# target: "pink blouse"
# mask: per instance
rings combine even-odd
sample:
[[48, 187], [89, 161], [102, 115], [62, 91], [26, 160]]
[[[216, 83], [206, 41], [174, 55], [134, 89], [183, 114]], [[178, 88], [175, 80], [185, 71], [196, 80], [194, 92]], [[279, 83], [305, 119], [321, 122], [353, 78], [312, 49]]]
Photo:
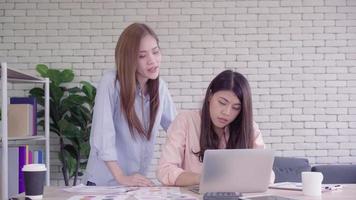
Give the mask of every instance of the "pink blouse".
[[[166, 143], [163, 147], [157, 170], [157, 177], [159, 181], [166, 185], [175, 185], [176, 180], [180, 174], [186, 171], [190, 172], [201, 173], [202, 169], [202, 164], [193, 152], [198, 152], [200, 149], [200, 135], [201, 117], [199, 111], [183, 111], [177, 116], [168, 129], [168, 136]], [[265, 148], [265, 146], [258, 126], [254, 121], [254, 131], [255, 139], [253, 148]], [[274, 174], [272, 174], [271, 181], [272, 183], [274, 179]], [[225, 131], [227, 135], [224, 137], [229, 138], [228, 131]], [[220, 145], [225, 146], [225, 143]]]

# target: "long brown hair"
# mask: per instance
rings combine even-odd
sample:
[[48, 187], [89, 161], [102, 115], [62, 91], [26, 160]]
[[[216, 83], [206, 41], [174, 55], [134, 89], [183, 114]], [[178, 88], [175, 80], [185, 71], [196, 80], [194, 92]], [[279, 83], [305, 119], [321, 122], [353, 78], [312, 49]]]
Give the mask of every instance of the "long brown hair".
[[249, 84], [247, 80], [242, 74], [229, 70], [225, 70], [216, 76], [211, 82], [207, 89], [202, 109], [201, 116], [201, 124], [200, 147], [200, 151], [195, 153], [199, 158], [200, 162], [202, 162], [204, 157], [205, 150], [210, 149], [218, 149], [219, 141], [219, 137], [215, 132], [213, 127], [213, 123], [211, 119], [209, 107], [209, 100], [210, 96], [219, 91], [224, 90], [232, 91], [237, 97], [241, 103], [241, 110], [238, 116], [228, 125], [230, 133], [229, 139], [226, 146], [226, 149], [249, 148], [253, 148], [253, 120], [252, 101], [251, 92]]
[[136, 73], [138, 66], [138, 56], [140, 43], [142, 38], [147, 35], [151, 35], [156, 41], [158, 46], [159, 41], [157, 36], [151, 28], [144, 24], [135, 23], [128, 26], [121, 34], [116, 46], [115, 53], [115, 58], [117, 70], [117, 78], [120, 84], [120, 93], [121, 107], [126, 117], [132, 138], [137, 135], [144, 137], [148, 140], [150, 140], [152, 131], [159, 105], [159, 77], [154, 80], [149, 79], [147, 82], [147, 89], [150, 99], [150, 119], [149, 130], [145, 130], [136, 113], [134, 105], [136, 93]]

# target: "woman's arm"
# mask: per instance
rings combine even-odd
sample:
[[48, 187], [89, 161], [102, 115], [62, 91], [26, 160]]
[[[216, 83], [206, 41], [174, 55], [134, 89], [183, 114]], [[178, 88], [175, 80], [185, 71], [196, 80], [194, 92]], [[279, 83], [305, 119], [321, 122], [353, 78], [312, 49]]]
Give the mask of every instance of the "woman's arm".
[[[253, 122], [254, 132], [254, 147], [252, 148], [264, 148], [262, 149], [266, 148], [265, 145], [264, 141], [263, 140], [261, 132], [256, 122]], [[270, 183], [274, 183], [275, 178], [275, 174], [273, 170], [272, 168], [272, 170], [270, 179]]]
[[130, 176], [126, 176], [122, 170], [119, 166], [116, 161], [105, 161], [106, 165], [109, 169], [116, 181], [122, 185], [129, 186], [143, 186], [145, 187], [154, 186], [153, 182], [151, 181], [147, 178], [140, 174], [135, 174]]
[[254, 139], [253, 148], [260, 148], [264, 149], [265, 147], [265, 146], [262, 136], [261, 132], [256, 122], [253, 122], [254, 135]]
[[161, 118], [160, 123], [164, 130], [167, 131], [168, 128], [175, 118], [177, 114], [176, 108], [169, 91], [164, 81], [162, 80], [160, 80], [160, 84], [162, 84], [163, 85], [162, 94], [159, 95], [162, 95], [163, 102], [162, 103], [163, 109]]
[[185, 114], [186, 113], [180, 113], [172, 123], [168, 129], [168, 136], [165, 144], [162, 149], [162, 151], [157, 170], [157, 177], [159, 181], [166, 185], [176, 185], [178, 177], [182, 174], [187, 173], [183, 168], [183, 164], [185, 159], [184, 153], [190, 149], [190, 148], [186, 146], [186, 140], [188, 128], [187, 120]]
[[175, 185], [178, 186], [185, 186], [196, 185], [200, 183], [200, 174], [192, 172], [182, 172], [177, 178], [175, 182]]

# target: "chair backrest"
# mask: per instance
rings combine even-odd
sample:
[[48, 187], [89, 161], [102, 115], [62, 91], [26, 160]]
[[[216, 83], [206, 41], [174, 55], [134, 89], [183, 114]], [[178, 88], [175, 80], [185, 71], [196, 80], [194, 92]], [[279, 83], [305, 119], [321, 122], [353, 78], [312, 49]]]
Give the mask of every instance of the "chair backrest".
[[316, 171], [322, 173], [324, 177], [322, 183], [325, 184], [341, 184], [356, 183], [356, 165], [316, 165], [312, 167], [312, 171]]
[[310, 171], [311, 169], [308, 159], [304, 158], [284, 157], [275, 157], [274, 161], [273, 168], [275, 175], [275, 183], [280, 182], [301, 182], [301, 172], [306, 171]]

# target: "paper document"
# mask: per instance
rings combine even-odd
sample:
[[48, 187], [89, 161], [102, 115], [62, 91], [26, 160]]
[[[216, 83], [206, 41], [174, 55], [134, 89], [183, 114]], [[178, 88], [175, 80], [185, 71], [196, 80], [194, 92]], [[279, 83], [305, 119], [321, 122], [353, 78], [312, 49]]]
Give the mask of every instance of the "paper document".
[[[298, 182], [278, 182], [280, 183], [276, 183], [269, 185], [269, 188], [274, 189], [280, 189], [293, 190], [302, 191], [302, 183]], [[322, 184], [322, 190], [323, 192], [328, 191], [337, 190], [342, 188], [342, 185], [338, 184]]]
[[66, 200], [124, 200], [128, 198], [130, 196], [126, 195], [75, 195], [77, 196], [73, 196]]
[[138, 200], [198, 200], [198, 198], [188, 194], [184, 194], [180, 192], [180, 188], [178, 187], [141, 187], [137, 190], [127, 192], [132, 195]]
[[254, 195], [250, 196], [240, 197], [239, 200], [296, 200], [298, 199], [294, 199], [281, 196], [273, 195]]
[[104, 194], [124, 194], [131, 191], [136, 190], [139, 188], [137, 187], [132, 187], [114, 186], [86, 186], [82, 184], [68, 188], [63, 188], [64, 191], [69, 192], [80, 194], [93, 194], [97, 195]]
[[135, 187], [113, 186], [86, 186], [81, 184], [79, 185], [62, 189], [67, 192], [73, 192], [71, 193], [82, 194], [80, 195], [75, 195], [67, 200], [117, 200], [126, 199], [129, 197], [133, 197], [138, 200], [198, 200], [198, 198], [188, 194], [184, 194], [180, 192], [180, 187]]
[[274, 189], [278, 189], [295, 190], [300, 190], [301, 192], [302, 188], [302, 183], [298, 182], [278, 182], [280, 183], [276, 183], [269, 185], [269, 188]]

